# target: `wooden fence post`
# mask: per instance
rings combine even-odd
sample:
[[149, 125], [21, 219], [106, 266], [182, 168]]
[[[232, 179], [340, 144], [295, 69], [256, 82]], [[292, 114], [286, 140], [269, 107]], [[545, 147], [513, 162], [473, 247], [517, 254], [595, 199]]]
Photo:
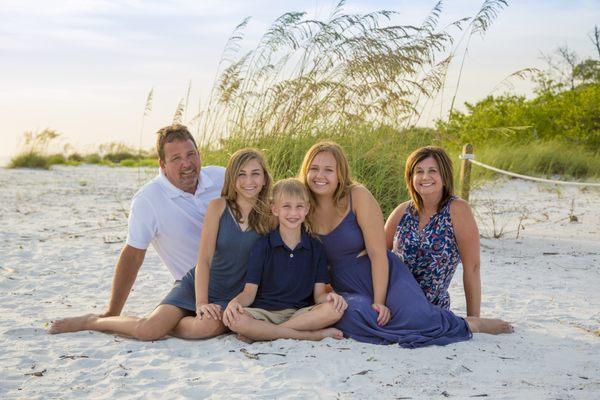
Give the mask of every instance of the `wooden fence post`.
[[467, 158], [467, 154], [473, 154], [473, 146], [470, 144], [465, 144], [463, 148], [461, 159], [460, 178], [460, 186], [461, 188], [460, 197], [464, 200], [468, 202], [469, 200], [470, 183], [471, 171], [471, 164]]

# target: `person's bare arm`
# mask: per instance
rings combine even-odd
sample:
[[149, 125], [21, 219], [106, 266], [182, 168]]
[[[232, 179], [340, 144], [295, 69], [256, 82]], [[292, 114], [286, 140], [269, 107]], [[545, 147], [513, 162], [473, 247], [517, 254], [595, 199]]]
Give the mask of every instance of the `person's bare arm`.
[[480, 262], [480, 244], [479, 233], [475, 219], [468, 203], [460, 199], [456, 199], [451, 205], [450, 209], [451, 217], [455, 235], [463, 266], [463, 282], [464, 286], [467, 310], [467, 316], [480, 317], [481, 293]]
[[393, 240], [399, 223], [402, 217], [406, 213], [406, 209], [409, 203], [405, 202], [396, 207], [388, 217], [384, 227], [386, 239], [386, 245], [388, 250], [393, 250]]
[[237, 319], [238, 321], [240, 315], [244, 313], [244, 307], [247, 307], [253, 303], [256, 297], [258, 289], [258, 285], [251, 283], [246, 283], [243, 290], [229, 302], [223, 314], [223, 322], [226, 326], [230, 327]]
[[323, 283], [315, 283], [313, 293], [313, 299], [315, 303], [316, 304], [320, 304], [327, 301], [327, 295], [328, 293], [326, 289], [326, 285]]
[[128, 245], [125, 245], [121, 252], [115, 268], [112, 285], [112, 288], [108, 308], [102, 316], [116, 316], [120, 315], [134, 283], [140, 268], [144, 260], [146, 251], [145, 249], [138, 249]]
[[368, 256], [371, 262], [371, 267], [374, 296], [374, 307], [379, 313], [378, 321], [381, 325], [385, 325], [389, 321], [390, 315], [389, 309], [385, 306], [389, 276], [389, 267], [385, 242], [384, 222], [381, 208], [371, 193], [363, 186], [358, 185], [352, 189], [352, 195], [353, 205], [357, 220], [363, 235]]
[[348, 306], [346, 300], [342, 296], [338, 294], [333, 291], [327, 292], [326, 288], [326, 284], [322, 283], [315, 283], [314, 287], [313, 298], [316, 305], [321, 304], [327, 302], [331, 302], [334, 309], [341, 313], [342, 313], [346, 310]]
[[210, 277], [210, 268], [215, 251], [220, 219], [223, 212], [227, 212], [225, 199], [218, 198], [211, 201], [207, 208], [203, 229], [202, 230], [195, 273], [195, 285], [196, 307], [197, 316], [201, 319], [205, 316], [209, 319], [215, 319], [220, 320], [222, 311], [218, 305], [210, 305], [208, 297], [208, 289]]

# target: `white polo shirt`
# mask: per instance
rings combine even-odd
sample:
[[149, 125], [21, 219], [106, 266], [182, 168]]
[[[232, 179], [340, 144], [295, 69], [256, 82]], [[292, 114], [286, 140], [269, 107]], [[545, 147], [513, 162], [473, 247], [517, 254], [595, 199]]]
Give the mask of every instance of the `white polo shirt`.
[[180, 279], [196, 264], [199, 246], [199, 241], [207, 207], [211, 200], [220, 196], [224, 178], [225, 168], [216, 166], [207, 166], [201, 168], [197, 189], [193, 195], [174, 186], [160, 170], [158, 176], [143, 186], [133, 197], [129, 214], [127, 244], [135, 248], [145, 250], [151, 243], [166, 266], [175, 279]]

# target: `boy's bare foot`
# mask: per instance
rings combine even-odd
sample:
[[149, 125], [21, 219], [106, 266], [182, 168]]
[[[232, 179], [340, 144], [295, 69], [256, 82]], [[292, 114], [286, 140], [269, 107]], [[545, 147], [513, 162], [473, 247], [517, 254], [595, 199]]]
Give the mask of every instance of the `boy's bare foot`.
[[98, 318], [98, 316], [94, 314], [86, 314], [86, 315], [58, 320], [53, 322], [51, 326], [48, 330], [48, 333], [52, 334], [56, 334], [86, 330], [90, 322]]
[[503, 333], [513, 333], [514, 329], [512, 325], [504, 320], [498, 319], [481, 318], [473, 317], [466, 317], [466, 320], [472, 333], [502, 334]]
[[321, 336], [321, 340], [326, 338], [329, 337], [333, 338], [337, 340], [343, 339], [343, 332], [338, 329], [334, 328], [328, 328], [317, 331]]

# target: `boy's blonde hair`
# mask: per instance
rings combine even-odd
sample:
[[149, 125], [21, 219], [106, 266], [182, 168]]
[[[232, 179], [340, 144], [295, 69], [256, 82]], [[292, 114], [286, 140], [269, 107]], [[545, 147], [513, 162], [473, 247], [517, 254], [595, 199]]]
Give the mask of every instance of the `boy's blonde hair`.
[[[306, 202], [307, 206], [310, 207], [310, 197], [309, 192], [305, 185], [297, 178], [286, 178], [288, 179], [283, 179], [276, 182], [272, 189], [271, 204], [274, 204], [281, 199], [281, 197], [285, 195], [296, 198], [299, 198]], [[309, 234], [312, 232], [310, 226], [308, 219], [305, 219], [303, 223], [305, 229]]]
[[304, 185], [299, 179], [295, 178], [288, 178], [286, 179], [282, 179], [275, 183], [272, 190], [271, 202], [273, 203], [278, 200], [282, 195], [286, 195], [295, 197], [300, 198], [309, 203], [310, 199], [308, 191]]

